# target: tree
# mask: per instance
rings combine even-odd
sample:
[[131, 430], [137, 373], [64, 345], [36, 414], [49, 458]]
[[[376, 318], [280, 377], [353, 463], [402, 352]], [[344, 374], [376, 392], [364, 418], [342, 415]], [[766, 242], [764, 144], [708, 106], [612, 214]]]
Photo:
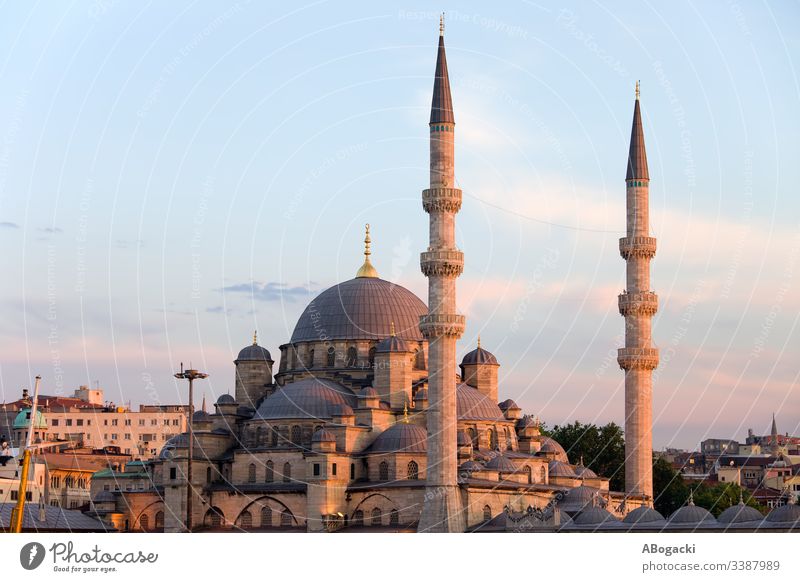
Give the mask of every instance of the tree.
[[591, 469], [599, 475], [610, 479], [610, 489], [620, 491], [624, 490], [624, 466], [625, 452], [623, 431], [617, 424], [612, 422], [600, 427], [594, 424], [583, 424], [577, 421], [571, 424], [554, 426], [548, 435], [564, 447], [569, 459], [572, 464], [577, 464], [582, 458], [585, 466]]
[[653, 467], [654, 508], [666, 518], [677, 509], [686, 503], [689, 495], [689, 488], [687, 487], [681, 474], [674, 470], [669, 462], [660, 457], [655, 460]]

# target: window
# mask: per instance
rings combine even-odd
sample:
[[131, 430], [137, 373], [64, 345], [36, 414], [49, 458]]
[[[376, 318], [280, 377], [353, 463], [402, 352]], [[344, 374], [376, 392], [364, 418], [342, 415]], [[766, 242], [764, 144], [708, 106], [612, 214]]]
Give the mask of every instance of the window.
[[131, 433], [125, 433], [125, 440], [131, 440]]
[[210, 508], [206, 514], [206, 524], [214, 528], [218, 528], [222, 526], [223, 517], [221, 513], [215, 508]]
[[512, 450], [512, 440], [510, 431], [506, 428], [505, 431], [506, 448], [509, 450]]
[[261, 508], [261, 528], [272, 528], [272, 510], [270, 507], [266, 506]]
[[374, 367], [374, 363], [376, 351], [376, 347], [371, 347], [368, 353], [369, 368], [370, 366], [370, 368]]
[[498, 447], [497, 439], [497, 435], [495, 431], [491, 429], [488, 429], [487, 434], [489, 445], [490, 450], [496, 450]]
[[399, 513], [396, 509], [392, 509], [390, 513], [390, 525], [395, 526], [399, 525]]
[[243, 511], [239, 518], [240, 524], [241, 529], [252, 529], [252, 514], [248, 511]]
[[347, 349], [346, 364], [347, 367], [355, 367], [357, 362], [357, 351], [355, 347], [352, 346]]
[[255, 446], [260, 446], [265, 443], [264, 442], [264, 432], [263, 427], [260, 426], [256, 428], [255, 435]]
[[547, 479], [546, 469], [543, 465], [540, 469], [540, 482], [542, 483], [546, 483]]
[[489, 522], [492, 518], [492, 511], [490, 506], [489, 505], [485, 505], [483, 509], [483, 518], [484, 522]]
[[112, 419], [112, 426], [118, 426], [118, 419]]
[[170, 477], [171, 480], [175, 480], [177, 477], [177, 468], [175, 467], [171, 467], [169, 471]]
[[256, 467], [254, 463], [251, 463], [248, 468], [248, 482], [251, 483], [255, 483], [256, 479]]
[[57, 419], [53, 419], [51, 422], [51, 426], [56, 427], [54, 426], [59, 426], [59, 420]]
[[73, 423], [72, 419], [67, 419], [66, 422], [66, 426], [72, 426], [73, 424]]
[[118, 440], [118, 433], [111, 433], [112, 441], [114, 441]]
[[291, 439], [292, 443], [296, 445], [300, 445], [302, 440], [302, 431], [300, 425], [295, 425], [291, 427]]
[[308, 351], [307, 366], [308, 368], [312, 368], [314, 365], [314, 350], [313, 348]]
[[424, 363], [424, 353], [421, 349], [417, 348], [414, 354], [414, 369], [424, 369], [425, 364]]
[[151, 426], [157, 426], [157, 419], [151, 419]]
[[284, 509], [281, 513], [280, 523], [282, 527], [292, 527], [292, 516], [288, 509]]
[[313, 466], [313, 475], [315, 476], [319, 476], [320, 474], [320, 466], [318, 463], [314, 463]]
[[278, 432], [276, 428], [272, 426], [272, 430], [271, 443], [274, 448], [278, 445]]
[[478, 448], [478, 436], [477, 432], [475, 428], [469, 428], [468, 431], [469, 436], [472, 443], [473, 449], [477, 450]]
[[265, 477], [265, 482], [269, 483], [273, 482], [274, 478], [274, 463], [270, 460], [266, 462]]
[[162, 511], [158, 511], [155, 515], [155, 528], [160, 531], [163, 530], [164, 526], [164, 512]]
[[76, 425], [79, 426], [83, 426], [84, 422], [84, 420], [82, 419], [77, 419], [76, 421]]
[[150, 530], [149, 529], [149, 519], [147, 515], [142, 515], [140, 518], [140, 528], [144, 531]]
[[131, 419], [125, 419], [124, 424], [126, 426], [131, 426]]
[[380, 526], [382, 521], [381, 513], [380, 509], [376, 507], [372, 510], [371, 515], [371, 526]]
[[350, 468], [350, 479], [353, 480], [355, 479], [356, 468], [354, 463], [351, 463]]
[[419, 479], [418, 464], [413, 460], [408, 463], [407, 468], [407, 479], [411, 480], [415, 480]]
[[364, 524], [364, 515], [362, 510], [357, 510], [356, 512], [355, 510], [353, 517], [353, 521], [354, 525], [359, 526], [363, 526]]
[[384, 481], [389, 481], [389, 467], [387, 461], [382, 461], [379, 466], [379, 480]]
[[289, 462], [286, 462], [283, 467], [283, 481], [288, 483], [291, 479], [291, 466]]
[[329, 347], [327, 351], [326, 358], [326, 365], [329, 367], [334, 367], [335, 365], [335, 350], [333, 347]]
[[527, 480], [528, 484], [529, 484], [533, 483], [532, 478], [532, 471], [530, 466], [526, 465], [523, 470], [526, 476], [527, 476]]
[[336, 476], [337, 474], [337, 465], [336, 463], [332, 463], [331, 470], [333, 476]]

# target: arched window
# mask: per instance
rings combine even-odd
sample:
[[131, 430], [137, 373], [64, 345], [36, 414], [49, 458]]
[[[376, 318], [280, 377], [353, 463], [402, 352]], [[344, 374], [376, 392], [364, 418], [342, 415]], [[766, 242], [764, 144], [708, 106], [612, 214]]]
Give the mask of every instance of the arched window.
[[293, 521], [292, 516], [288, 509], [284, 509], [281, 513], [280, 522], [281, 527], [291, 527]]
[[255, 437], [255, 441], [254, 445], [257, 447], [263, 445], [264, 443], [264, 435], [263, 428], [264, 427], [260, 426], [256, 429]]
[[248, 469], [248, 482], [253, 484], [256, 480], [256, 467], [254, 463], [250, 463]]
[[302, 440], [302, 431], [300, 425], [295, 425], [291, 427], [291, 439], [292, 443], [296, 445], [300, 445]]
[[511, 434], [508, 428], [505, 428], [505, 433], [506, 449], [511, 450], [512, 450], [512, 439]]
[[279, 446], [278, 445], [278, 433], [277, 428], [273, 426], [274, 427], [271, 427], [272, 432], [271, 437], [271, 443], [273, 447]]
[[487, 434], [489, 445], [490, 450], [496, 450], [498, 445], [497, 440], [497, 436], [496, 432], [492, 429], [488, 429]]
[[525, 475], [527, 476], [527, 481], [529, 485], [533, 482], [532, 479], [532, 471], [530, 466], [526, 465], [523, 470], [524, 470]]
[[346, 362], [346, 367], [355, 367], [357, 362], [357, 351], [355, 347], [352, 346], [347, 349]]
[[424, 369], [425, 365], [424, 358], [424, 351], [420, 348], [416, 348], [414, 356], [414, 368], [420, 370]]
[[327, 351], [326, 365], [329, 367], [334, 367], [335, 365], [335, 350], [333, 347], [329, 347]]
[[377, 348], [373, 347], [369, 349], [368, 356], [369, 367], [372, 368], [374, 367], [376, 349]]
[[382, 461], [379, 466], [379, 480], [384, 481], [389, 481], [389, 467], [387, 461]]
[[148, 531], [149, 529], [149, 517], [145, 514], [140, 517], [140, 528], [144, 531]]
[[489, 505], [485, 505], [483, 509], [483, 518], [484, 522], [489, 522], [492, 518], [492, 511], [490, 506]]
[[204, 520], [204, 525], [213, 528], [217, 528], [221, 527], [224, 521], [224, 515], [217, 507], [212, 507], [206, 512]]
[[382, 522], [382, 517], [380, 509], [376, 507], [372, 510], [371, 515], [371, 526], [380, 526]]
[[243, 511], [239, 519], [239, 526], [243, 529], [247, 530], [252, 529], [253, 524], [252, 521], [252, 514], [248, 511]]
[[211, 482], [212, 476], [212, 471], [211, 467], [207, 467], [206, 472], [206, 482], [209, 483]]
[[283, 482], [287, 482], [291, 481], [291, 466], [289, 462], [286, 462], [283, 467]]
[[272, 509], [268, 506], [264, 506], [261, 510], [261, 528], [271, 528], [273, 524], [272, 523]]
[[164, 526], [164, 512], [162, 511], [158, 511], [155, 515], [155, 526], [156, 530], [161, 531], [163, 530]]
[[547, 480], [547, 476], [546, 469], [543, 465], [540, 469], [540, 482], [545, 484]]
[[399, 525], [399, 514], [397, 510], [396, 509], [392, 509], [390, 513], [390, 525], [395, 526]]
[[356, 510], [353, 516], [353, 521], [354, 525], [359, 526], [363, 526], [364, 524], [364, 515], [362, 510]]
[[314, 364], [314, 356], [315, 352], [313, 348], [308, 351], [307, 366], [309, 368], [313, 368]]
[[266, 464], [265, 473], [265, 482], [270, 483], [274, 481], [274, 463], [269, 459]]
[[478, 434], [476, 429], [474, 428], [469, 428], [468, 431], [469, 436], [472, 443], [473, 449], [477, 450], [478, 448]]
[[418, 464], [413, 460], [408, 463], [407, 468], [407, 479], [411, 480], [415, 480], [419, 479]]

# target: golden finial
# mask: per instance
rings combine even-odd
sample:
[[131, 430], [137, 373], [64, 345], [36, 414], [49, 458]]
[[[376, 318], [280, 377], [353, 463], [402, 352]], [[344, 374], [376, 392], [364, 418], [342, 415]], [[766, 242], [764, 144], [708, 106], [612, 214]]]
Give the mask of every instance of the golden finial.
[[370, 224], [365, 225], [366, 232], [364, 240], [365, 245], [364, 256], [364, 262], [357, 272], [356, 277], [378, 278], [379, 276], [376, 270], [373, 266], [370, 261], [371, 250], [370, 249], [371, 240], [370, 233]]
[[636, 100], [639, 100], [640, 96], [640, 81], [638, 80], [636, 81], [635, 90], [635, 94]]
[[395, 326], [394, 321], [391, 321], [390, 324], [390, 334], [393, 338], [396, 335], [395, 330]]
[[404, 413], [403, 422], [407, 424], [408, 424], [409, 420], [408, 419], [408, 407], [407, 403], [405, 404], [404, 405]]
[[444, 36], [444, 19], [445, 13], [443, 12], [440, 16], [440, 36]]
[[477, 342], [477, 348], [480, 349], [481, 349], [481, 340], [480, 335], [478, 335]]
[[253, 345], [257, 345], [257, 330], [254, 330], [253, 339]]

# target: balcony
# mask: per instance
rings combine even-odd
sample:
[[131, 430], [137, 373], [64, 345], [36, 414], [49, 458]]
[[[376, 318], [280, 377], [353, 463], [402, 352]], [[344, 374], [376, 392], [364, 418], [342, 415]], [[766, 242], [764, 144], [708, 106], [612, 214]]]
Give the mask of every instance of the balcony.
[[654, 292], [648, 291], [649, 292], [628, 293], [624, 293], [618, 296], [618, 305], [620, 313], [624, 316], [639, 314], [652, 316], [658, 311], [658, 297]]
[[455, 188], [433, 188], [424, 190], [423, 189], [422, 196], [423, 207], [426, 212], [452, 212], [454, 213], [459, 211], [462, 203], [462, 190]]
[[420, 258], [421, 270], [426, 277], [437, 276], [458, 277], [463, 271], [464, 261], [463, 256], [463, 252], [456, 250], [435, 250], [421, 253]]
[[657, 348], [620, 348], [618, 351], [618, 364], [623, 370], [638, 369], [653, 370], [658, 366], [659, 360], [659, 353]]
[[441, 336], [449, 336], [460, 337], [463, 333], [465, 329], [465, 316], [454, 314], [428, 314], [420, 317], [420, 329], [423, 335], [427, 338], [433, 338]]
[[651, 258], [655, 256], [657, 247], [657, 242], [655, 238], [651, 237], [624, 237], [619, 240], [619, 250], [623, 259], [627, 260], [630, 258]]

